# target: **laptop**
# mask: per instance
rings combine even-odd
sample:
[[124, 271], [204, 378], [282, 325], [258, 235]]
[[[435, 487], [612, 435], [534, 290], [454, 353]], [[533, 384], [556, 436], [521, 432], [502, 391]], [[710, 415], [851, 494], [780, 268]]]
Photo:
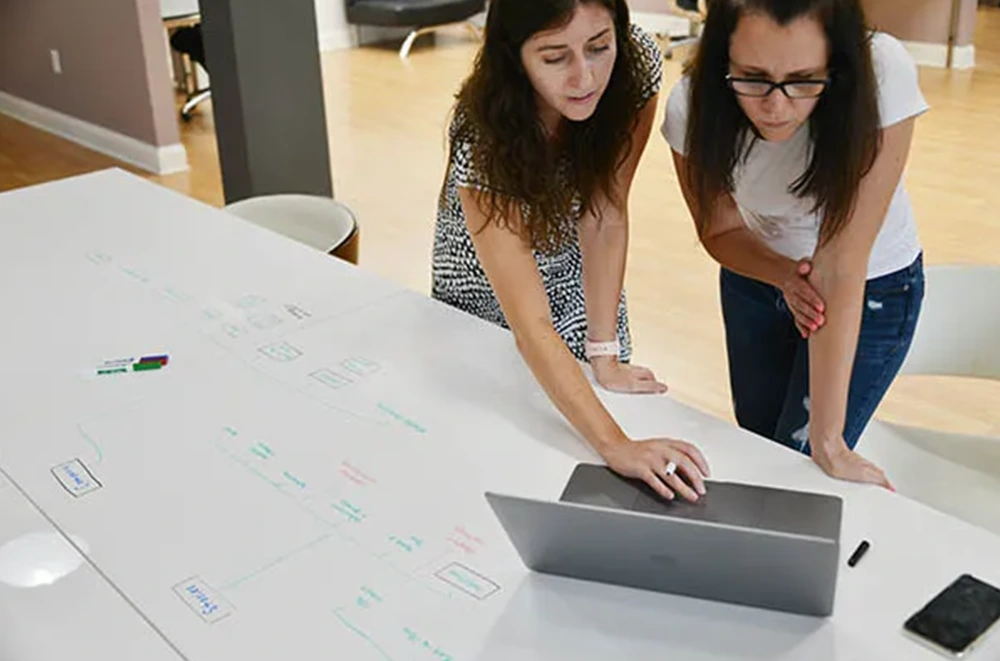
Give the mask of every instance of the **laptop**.
[[603, 465], [578, 464], [558, 501], [537, 500], [487, 491], [487, 500], [525, 565], [536, 572], [787, 612], [823, 617], [832, 614], [839, 563], [842, 500], [836, 496], [724, 481], [706, 481], [707, 494], [694, 504], [679, 498], [667, 502], [642, 481], [624, 478]]

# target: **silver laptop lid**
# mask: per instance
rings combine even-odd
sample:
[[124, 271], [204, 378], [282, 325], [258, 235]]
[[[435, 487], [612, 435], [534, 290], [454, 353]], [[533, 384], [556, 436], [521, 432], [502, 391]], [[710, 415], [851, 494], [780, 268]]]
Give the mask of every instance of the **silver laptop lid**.
[[705, 481], [707, 493], [694, 504], [679, 497], [667, 502], [642, 481], [624, 478], [605, 466], [590, 464], [581, 464], [576, 467], [561, 497], [562, 502], [567, 502], [738, 526], [744, 528], [810, 536], [834, 540], [840, 539], [842, 500], [836, 496], [774, 488], [765, 486], [732, 482]]

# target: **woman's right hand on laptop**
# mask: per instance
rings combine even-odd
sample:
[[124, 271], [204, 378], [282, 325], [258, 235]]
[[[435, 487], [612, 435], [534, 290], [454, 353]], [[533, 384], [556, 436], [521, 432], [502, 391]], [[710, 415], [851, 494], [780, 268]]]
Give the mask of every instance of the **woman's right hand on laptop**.
[[[696, 501], [700, 495], [705, 495], [704, 478], [709, 476], [709, 467], [702, 453], [693, 445], [683, 441], [667, 439], [651, 439], [651, 440], [619, 442], [604, 452], [604, 458], [610, 468], [624, 477], [641, 479], [663, 497], [671, 501], [677, 494], [690, 501]], [[673, 472], [667, 471], [671, 464], [676, 468]]]

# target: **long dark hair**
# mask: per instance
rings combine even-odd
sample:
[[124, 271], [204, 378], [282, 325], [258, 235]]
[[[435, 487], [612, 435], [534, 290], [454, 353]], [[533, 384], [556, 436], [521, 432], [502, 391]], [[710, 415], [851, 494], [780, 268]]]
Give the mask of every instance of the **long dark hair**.
[[690, 76], [690, 104], [686, 138], [687, 180], [696, 203], [696, 223], [700, 232], [706, 228], [719, 195], [734, 190], [733, 171], [752, 145], [757, 133], [724, 80], [729, 71], [729, 42], [741, 16], [749, 12], [762, 12], [783, 26], [801, 16], [813, 16], [821, 23], [827, 36], [831, 82], [808, 119], [813, 154], [805, 172], [788, 188], [794, 195], [814, 200], [813, 211], [823, 214], [819, 243], [823, 244], [843, 229], [853, 212], [861, 179], [869, 172], [879, 151], [881, 138], [876, 76], [873, 67], [870, 46], [870, 34], [859, 0], [713, 0], [710, 4], [700, 44], [687, 72]]
[[[548, 252], [558, 250], [573, 234], [574, 193], [579, 193], [583, 208], [601, 215], [597, 205], [598, 193], [617, 203], [613, 186], [614, 174], [631, 148], [631, 133], [637, 121], [642, 92], [643, 67], [639, 51], [630, 34], [630, 14], [625, 0], [491, 0], [486, 24], [484, 44], [477, 55], [473, 70], [457, 94], [451, 136], [450, 161], [462, 144], [472, 144], [471, 164], [482, 181], [477, 200], [487, 217], [487, 224], [495, 222], [522, 235], [537, 250]], [[614, 21], [617, 55], [608, 85], [593, 115], [583, 122], [567, 122], [555, 145], [545, 136], [538, 111], [534, 89], [521, 62], [521, 47], [533, 34], [567, 24], [579, 4], [596, 3], [608, 9]], [[522, 225], [516, 228], [511, 225], [514, 210], [521, 211]]]

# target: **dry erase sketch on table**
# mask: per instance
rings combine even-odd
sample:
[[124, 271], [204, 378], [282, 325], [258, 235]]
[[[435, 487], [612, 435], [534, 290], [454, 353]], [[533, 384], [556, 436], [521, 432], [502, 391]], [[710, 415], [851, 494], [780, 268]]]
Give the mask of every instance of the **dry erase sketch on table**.
[[[300, 302], [278, 301], [257, 293], [242, 293], [225, 300], [204, 301], [188, 294], [166, 279], [144, 275], [140, 279], [128, 276], [127, 280], [138, 280], [161, 300], [171, 303], [185, 313], [177, 319], [178, 326], [196, 327], [215, 344], [240, 356], [250, 364], [281, 380], [290, 388], [316, 398], [328, 406], [381, 426], [395, 426], [415, 434], [427, 434], [429, 426], [414, 413], [382, 392], [379, 384], [368, 382], [385, 371], [384, 361], [361, 355], [348, 355], [329, 361], [306, 361], [307, 355], [322, 356], [327, 343], [327, 325], [337, 315], [317, 314], [317, 306], [307, 307]], [[137, 269], [107, 252], [96, 250], [87, 253], [87, 261], [103, 268], [110, 275], [136, 273]], [[301, 370], [289, 372], [287, 368], [293, 363], [302, 365]], [[305, 344], [298, 341], [301, 336]]]
[[189, 303], [193, 301], [193, 297], [189, 294], [180, 291], [172, 287], [167, 286], [159, 290], [160, 295], [162, 296], [167, 300], [174, 303], [185, 304]]
[[303, 328], [305, 324], [325, 320], [342, 312], [334, 301], [309, 306], [300, 301], [272, 300], [258, 293], [242, 293], [226, 300], [203, 300], [164, 278], [157, 277], [131, 263], [128, 259], [117, 258], [105, 251], [93, 250], [85, 253], [86, 260], [95, 266], [106, 267], [104, 272], [140, 286], [163, 301], [187, 309], [188, 314], [177, 321], [200, 324], [204, 333], [226, 348], [238, 348], [241, 344], [234, 344], [233, 340], [269, 337], [287, 325], [289, 330]]
[[447, 583], [480, 600], [488, 598], [498, 591], [501, 587], [488, 578], [479, 574], [473, 570], [458, 562], [454, 562], [439, 571], [436, 575]]
[[[360, 305], [350, 311], [351, 323], [338, 323], [344, 308], [323, 301], [236, 290], [210, 297], [189, 282], [163, 277], [157, 268], [96, 251], [79, 263], [111, 293], [128, 301], [139, 337], [142, 324], [167, 324], [173, 378], [96, 380], [79, 386], [112, 393], [101, 408], [51, 423], [54, 429], [34, 448], [20, 448], [12, 464], [40, 495], [53, 491], [51, 466], [78, 460], [63, 476], [71, 488], [88, 495], [88, 482], [115, 486], [97, 497], [42, 497], [54, 520], [89, 536], [116, 540], [92, 551], [93, 559], [150, 619], [223, 636], [233, 657], [271, 649], [282, 640], [262, 622], [311, 623], [305, 635], [318, 649], [344, 650], [350, 660], [469, 659], [497, 620], [524, 571], [483, 499], [468, 497], [483, 490], [482, 479], [510, 458], [509, 447], [470, 453], [468, 439], [452, 432], [454, 421], [481, 414], [442, 406], [440, 387], [425, 372], [434, 354], [412, 356], [420, 341], [400, 331], [403, 342], [390, 342], [363, 329], [384, 327], [383, 313]], [[41, 467], [31, 460], [40, 447], [57, 458]], [[150, 386], [155, 396], [133, 398], [131, 384]], [[486, 426], [509, 425], [501, 415]]]
[[269, 358], [278, 362], [289, 362], [295, 360], [303, 355], [302, 351], [286, 342], [283, 341], [266, 345], [259, 347], [258, 351]]
[[186, 604], [208, 624], [213, 624], [230, 616], [233, 612], [232, 607], [217, 596], [216, 592], [198, 577], [193, 577], [175, 586], [173, 589], [180, 599]]
[[[416, 448], [407, 449], [401, 428], [375, 426], [350, 418], [337, 419], [324, 442], [312, 442], [322, 419], [332, 424], [331, 410], [270, 380], [259, 380], [246, 388], [214, 399], [198, 395], [218, 390], [216, 383], [202, 383], [196, 393], [180, 393], [165, 401], [142, 401], [82, 426], [92, 446], [99, 447], [120, 498], [100, 503], [102, 515], [133, 532], [111, 551], [123, 566], [127, 557], [142, 557], [173, 576], [170, 589], [176, 607], [207, 624], [233, 628], [252, 639], [267, 632], [248, 632], [249, 624], [278, 607], [308, 618], [324, 612], [338, 639], [360, 647], [352, 659], [471, 659], [478, 642], [502, 611], [503, 578], [519, 570], [503, 553], [491, 521], [484, 518], [481, 503], [459, 496], [476, 489], [442, 467], [437, 473], [409, 469], [427, 458]], [[356, 355], [335, 362], [346, 373], [386, 374], [382, 364]], [[143, 607], [144, 572], [137, 566], [131, 574], [112, 576]], [[185, 477], [181, 492], [143, 480], [144, 467]], [[240, 401], [266, 402], [288, 418], [275, 417], [266, 406], [242, 407]], [[179, 547], [168, 542], [182, 537], [199, 539], [198, 544]], [[111, 566], [118, 564], [101, 556], [97, 562]], [[157, 513], [154, 520], [134, 508]]]
[[284, 308], [286, 312], [295, 318], [301, 320], [309, 318], [313, 315], [306, 310], [297, 305], [291, 304], [285, 304]]
[[[331, 304], [305, 306], [300, 302], [273, 300], [259, 293], [242, 293], [225, 300], [199, 300], [166, 279], [141, 273], [125, 259], [118, 258], [105, 251], [95, 250], [86, 253], [87, 261], [102, 268], [109, 274], [125, 274], [128, 281], [136, 281], [163, 301], [171, 303], [185, 313], [177, 319], [178, 325], [196, 327], [216, 345], [242, 356], [247, 362], [281, 380], [290, 388], [319, 399], [327, 405], [378, 425], [392, 425], [418, 435], [427, 434], [429, 426], [413, 412], [380, 390], [380, 384], [367, 381], [385, 370], [384, 362], [369, 356], [351, 355], [340, 357], [331, 362], [314, 360], [310, 366], [304, 358], [309, 355], [322, 356], [328, 343], [328, 324], [338, 315], [317, 313]], [[285, 370], [292, 363], [309, 366], [304, 372]]]
[[93, 475], [80, 459], [74, 459], [51, 469], [52, 473], [61, 486], [71, 495], [78, 498], [99, 489], [103, 486]]

